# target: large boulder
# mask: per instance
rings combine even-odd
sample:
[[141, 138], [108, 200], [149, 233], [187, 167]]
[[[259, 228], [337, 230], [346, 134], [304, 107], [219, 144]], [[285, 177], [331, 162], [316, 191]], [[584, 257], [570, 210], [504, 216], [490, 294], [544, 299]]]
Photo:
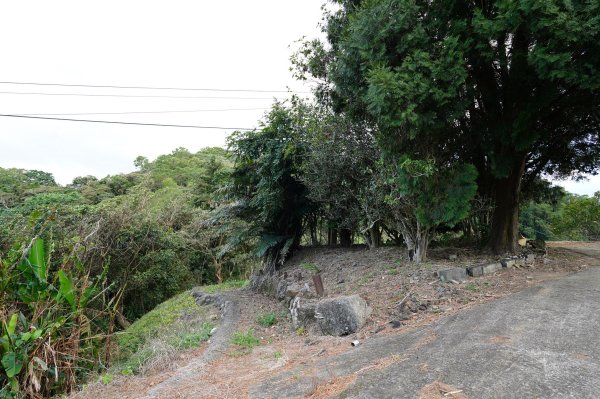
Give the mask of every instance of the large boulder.
[[364, 299], [357, 295], [343, 296], [326, 299], [319, 301], [316, 307], [315, 314], [318, 324], [323, 334], [337, 336], [341, 336], [353, 333], [357, 331], [363, 326], [371, 312], [371, 310]]

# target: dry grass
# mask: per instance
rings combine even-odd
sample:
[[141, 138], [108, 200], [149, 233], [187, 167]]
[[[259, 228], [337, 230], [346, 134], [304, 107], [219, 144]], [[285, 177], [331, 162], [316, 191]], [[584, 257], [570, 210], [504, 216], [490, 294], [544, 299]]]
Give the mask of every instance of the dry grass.
[[350, 385], [354, 384], [357, 378], [357, 374], [351, 374], [351, 375], [335, 377], [329, 380], [316, 385], [314, 387], [305, 397], [312, 399], [321, 399], [330, 398], [336, 396], [340, 394], [347, 389]]
[[491, 343], [506, 343], [510, 341], [511, 339], [510, 337], [504, 336], [494, 336], [489, 339], [490, 344]]
[[579, 353], [575, 353], [575, 358], [578, 360], [586, 360], [590, 359], [590, 355], [584, 353], [578, 352]]
[[469, 399], [469, 397], [462, 392], [463, 391], [447, 384], [437, 381], [423, 387], [417, 394], [418, 399]]

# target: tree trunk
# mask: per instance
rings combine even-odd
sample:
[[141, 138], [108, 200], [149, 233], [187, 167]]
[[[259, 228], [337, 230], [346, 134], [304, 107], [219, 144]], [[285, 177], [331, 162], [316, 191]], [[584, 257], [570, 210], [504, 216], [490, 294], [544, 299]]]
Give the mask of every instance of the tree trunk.
[[373, 227], [369, 229], [369, 233], [370, 239], [369, 238], [370, 244], [369, 248], [372, 249], [378, 248], [380, 245], [380, 237], [379, 230], [378, 226], [373, 226]]
[[311, 245], [314, 246], [318, 246], [319, 244], [318, 236], [317, 231], [318, 231], [317, 220], [313, 219], [310, 225], [310, 229]]
[[341, 229], [340, 232], [340, 245], [343, 247], [350, 247], [352, 244], [352, 235], [350, 230], [348, 229]]
[[408, 250], [408, 257], [411, 262], [419, 263], [426, 260], [431, 230], [433, 229], [425, 228], [417, 221], [413, 226], [408, 223], [401, 223], [399, 227], [402, 232], [403, 237]]
[[363, 237], [365, 241], [365, 243], [369, 249], [370, 250], [376, 249], [378, 246], [378, 244], [374, 236], [374, 231], [373, 233], [372, 229], [367, 229], [367, 231], [363, 233], [362, 234]]
[[328, 226], [328, 231], [327, 244], [330, 246], [337, 245], [337, 229], [336, 229], [329, 227]]
[[495, 199], [495, 205], [488, 246], [496, 254], [515, 253], [518, 248], [519, 206], [519, 197], [522, 177], [524, 172], [525, 164], [525, 157], [523, 156], [513, 164], [512, 170], [506, 178], [496, 179], [494, 199]]
[[362, 231], [362, 235], [364, 238], [365, 242], [370, 250], [378, 248], [381, 244], [381, 239], [382, 233], [378, 223], [374, 223], [371, 227], [369, 227]]
[[429, 241], [429, 229], [417, 230], [410, 239], [405, 239], [409, 254], [409, 260], [416, 263], [421, 263], [427, 259], [427, 252]]
[[319, 297], [322, 297], [324, 293], [324, 287], [321, 273], [317, 273], [312, 276], [312, 278], [315, 289], [316, 292]]

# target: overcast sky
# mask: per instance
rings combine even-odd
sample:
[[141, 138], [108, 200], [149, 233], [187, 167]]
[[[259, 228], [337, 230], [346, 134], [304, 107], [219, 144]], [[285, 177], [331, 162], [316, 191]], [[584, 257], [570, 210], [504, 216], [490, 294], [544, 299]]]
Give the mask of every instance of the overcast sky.
[[[304, 35], [311, 37], [318, 34], [322, 0], [198, 1], [128, 1], [95, 2], [73, 1], [32, 1], [3, 2], [0, 8], [0, 35], [3, 39], [0, 81], [133, 86], [230, 89], [287, 90], [307, 91], [306, 87], [293, 80], [289, 68], [290, 46]], [[58, 182], [66, 185], [76, 176], [89, 174], [101, 176], [134, 170], [133, 161], [139, 154], [152, 158], [182, 146], [194, 152], [205, 146], [222, 146], [231, 130], [127, 126], [40, 120], [26, 120], [0, 117], [0, 166], [45, 170], [53, 173]], [[214, 110], [218, 111], [120, 115], [59, 115], [54, 117], [169, 124], [252, 128], [274, 101], [272, 97], [287, 98], [285, 93], [227, 92], [104, 89], [0, 84], [0, 92], [19, 92], [177, 96], [218, 98], [163, 98], [23, 95], [0, 93], [0, 114], [47, 114]], [[231, 99], [221, 97], [245, 97]]]
[[[0, 81], [101, 85], [192, 88], [308, 91], [307, 87], [292, 79], [289, 60], [295, 41], [304, 36], [317, 37], [323, 0], [305, 0], [135, 1], [131, 0], [92, 2], [76, 1], [32, 1], [2, 2], [0, 9], [0, 36], [2, 40], [2, 60], [0, 64]], [[0, 166], [43, 170], [53, 173], [58, 183], [67, 184], [76, 176], [92, 174], [99, 177], [132, 171], [134, 158], [141, 154], [151, 159], [180, 147], [185, 147], [194, 152], [206, 146], [223, 146], [231, 129], [194, 129], [100, 124], [0, 117]], [[52, 117], [166, 124], [253, 128], [276, 96], [281, 99], [289, 97], [286, 93], [264, 92], [183, 91], [43, 86], [0, 84], [0, 114], [46, 115]], [[569, 191], [586, 194], [600, 190], [600, 177], [583, 183], [563, 182]], [[53, 93], [86, 94], [75, 96], [10, 94], [6, 92]], [[203, 111], [145, 114], [104, 114], [128, 112], [160, 112], [164, 111]], [[165, 97], [220, 97], [216, 98], [169, 98]], [[105, 95], [132, 96], [128, 97], [110, 97]], [[163, 96], [149, 98], [136, 96]]]

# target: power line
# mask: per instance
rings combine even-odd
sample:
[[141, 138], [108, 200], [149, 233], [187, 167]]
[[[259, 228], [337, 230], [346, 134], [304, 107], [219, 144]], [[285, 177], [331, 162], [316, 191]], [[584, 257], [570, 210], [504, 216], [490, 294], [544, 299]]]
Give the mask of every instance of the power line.
[[51, 96], [67, 96], [90, 97], [114, 97], [137, 98], [169, 98], [192, 99], [217, 99], [240, 100], [273, 100], [273, 97], [233, 97], [211, 96], [183, 96], [161, 95], [136, 95], [114, 94], [68, 93], [56, 93], [34, 92], [23, 92], [1, 91], [0, 94], [32, 95]]
[[[45, 83], [31, 82], [25, 82], [3, 81], [0, 84], [21, 85], [49, 86], [70, 87], [106, 88], [125, 89], [163, 90], [197, 91], [231, 92], [246, 92], [269, 93], [288, 93], [293, 92], [288, 90], [274, 90], [252, 89], [231, 89], [209, 88], [192, 88], [170, 87], [135, 86], [102, 85], [82, 84]], [[311, 92], [302, 91], [293, 91], [294, 93], [309, 94]]]
[[0, 117], [19, 118], [30, 119], [64, 121], [75, 122], [98, 123], [112, 124], [131, 125], [150, 126], [167, 127], [186, 128], [209, 129], [232, 130], [237, 130], [250, 131], [255, 129], [249, 128], [231, 127], [211, 126], [189, 125], [165, 124], [148, 123], [132, 122], [110, 121], [65, 118], [45, 117], [23, 115], [5, 114], [0, 114]]
[[209, 112], [218, 112], [241, 111], [248, 111], [267, 110], [270, 108], [230, 108], [226, 109], [210, 109], [188, 110], [155, 111], [138, 111], [116, 112], [95, 112], [73, 113], [30, 113], [16, 114], [22, 116], [71, 116], [94, 115], [118, 115], [141, 114], [155, 114], [178, 113], [186, 113]]

